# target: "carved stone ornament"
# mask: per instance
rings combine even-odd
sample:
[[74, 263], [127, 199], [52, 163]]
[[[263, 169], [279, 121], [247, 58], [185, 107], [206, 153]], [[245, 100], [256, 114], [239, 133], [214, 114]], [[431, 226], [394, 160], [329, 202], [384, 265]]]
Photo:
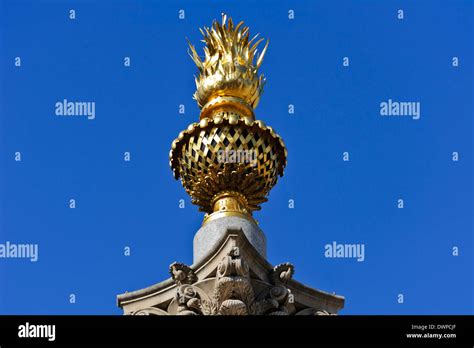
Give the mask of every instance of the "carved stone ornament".
[[294, 266], [289, 263], [282, 263], [272, 268], [264, 258], [259, 255], [246, 239], [242, 231], [231, 231], [224, 244], [218, 247], [219, 251], [208, 254], [211, 259], [203, 260], [203, 267], [196, 266], [200, 269], [196, 273], [191, 266], [175, 262], [170, 265], [170, 279], [155, 286], [133, 293], [129, 293], [119, 296], [119, 305], [126, 307], [129, 299], [138, 297], [138, 301], [149, 304], [150, 298], [144, 291], [157, 293], [151, 306], [138, 303], [133, 304], [134, 309], [126, 310], [126, 314], [137, 315], [333, 315], [343, 306], [343, 298], [306, 287], [292, 279], [294, 272]]

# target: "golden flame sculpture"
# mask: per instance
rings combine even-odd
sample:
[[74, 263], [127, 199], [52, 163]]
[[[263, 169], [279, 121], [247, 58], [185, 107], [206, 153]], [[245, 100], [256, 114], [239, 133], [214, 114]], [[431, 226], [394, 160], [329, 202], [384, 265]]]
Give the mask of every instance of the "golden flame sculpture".
[[278, 176], [282, 176], [286, 162], [287, 152], [282, 139], [269, 127], [259, 120], [255, 120], [254, 109], [258, 104], [263, 89], [265, 78], [257, 73], [268, 46], [268, 40], [260, 54], [257, 54], [258, 45], [264, 39], [257, 39], [258, 35], [249, 40], [249, 29], [241, 22], [234, 26], [232, 19], [223, 14], [221, 24], [214, 20], [212, 28], [200, 29], [206, 45], [204, 49], [204, 59], [200, 58], [193, 45], [189, 43], [192, 58], [200, 71], [195, 80], [197, 89], [194, 96], [201, 110], [200, 122], [191, 124], [173, 141], [170, 153], [170, 165], [176, 179], [181, 178], [182, 184], [192, 199], [192, 203], [198, 205], [200, 210], [206, 212], [204, 223], [222, 216], [240, 216], [253, 221], [252, 212], [260, 209], [260, 204], [267, 201], [266, 197], [272, 187], [276, 184]]
[[231, 17], [226, 27], [226, 16], [223, 14], [222, 25], [214, 21], [212, 29], [206, 28], [200, 30], [204, 38], [203, 42], [207, 45], [204, 49], [205, 57], [203, 62], [190, 42], [191, 56], [198, 68], [200, 73], [196, 80], [197, 91], [193, 95], [201, 108], [205, 108], [207, 103], [217, 97], [231, 95], [240, 99], [253, 109], [257, 106], [265, 80], [263, 75], [258, 76], [258, 71], [268, 46], [268, 41], [254, 65], [257, 48], [262, 39], [257, 40], [258, 34], [249, 41], [249, 27], [243, 27], [243, 21], [234, 27]]

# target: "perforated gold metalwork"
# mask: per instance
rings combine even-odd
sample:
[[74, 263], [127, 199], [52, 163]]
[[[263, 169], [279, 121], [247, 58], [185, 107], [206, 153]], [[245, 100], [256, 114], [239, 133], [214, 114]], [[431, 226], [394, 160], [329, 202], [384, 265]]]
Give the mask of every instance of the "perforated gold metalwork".
[[[282, 139], [269, 127], [259, 120], [255, 120], [253, 109], [257, 103], [263, 87], [263, 81], [257, 70], [263, 58], [263, 52], [255, 65], [252, 63], [257, 45], [250, 45], [248, 39], [248, 28], [242, 27], [242, 23], [234, 27], [231, 18], [226, 26], [226, 19], [224, 15], [222, 25], [215, 22], [212, 30], [206, 28], [205, 37], [207, 48], [205, 61], [201, 61], [192, 45], [193, 58], [200, 70], [198, 89], [195, 95], [202, 109], [199, 123], [193, 123], [173, 141], [170, 153], [170, 165], [176, 179], [180, 178], [185, 189], [199, 209], [209, 214], [221, 213], [243, 215], [251, 218], [253, 211], [260, 209], [260, 204], [268, 200], [266, 196], [277, 181], [278, 176], [282, 176], [286, 162], [287, 153]], [[230, 153], [242, 153], [251, 154], [251, 160], [226, 156], [221, 155]], [[240, 59], [241, 68], [229, 65], [233, 58]]]

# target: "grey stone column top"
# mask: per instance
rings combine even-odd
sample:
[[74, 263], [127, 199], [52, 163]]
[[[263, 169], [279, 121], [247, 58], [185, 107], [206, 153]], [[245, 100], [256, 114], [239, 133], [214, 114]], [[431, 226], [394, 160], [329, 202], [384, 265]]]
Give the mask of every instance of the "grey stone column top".
[[242, 229], [245, 235], [248, 240], [262, 257], [266, 258], [266, 238], [262, 230], [253, 222], [245, 218], [237, 216], [225, 216], [208, 222], [199, 229], [194, 237], [193, 246], [193, 262], [196, 263], [206, 256], [226, 233], [229, 228], [234, 229]]

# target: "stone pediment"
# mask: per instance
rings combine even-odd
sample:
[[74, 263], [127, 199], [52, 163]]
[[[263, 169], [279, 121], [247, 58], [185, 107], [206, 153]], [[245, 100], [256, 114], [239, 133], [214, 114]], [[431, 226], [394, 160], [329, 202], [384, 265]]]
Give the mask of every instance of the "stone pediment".
[[143, 289], [118, 295], [118, 306], [122, 308], [126, 315], [275, 315], [323, 315], [336, 314], [344, 305], [344, 297], [332, 294], [305, 286], [293, 279], [294, 267], [289, 263], [283, 263], [273, 267], [250, 243], [241, 229], [228, 228], [214, 248], [197, 262], [190, 266], [176, 262], [170, 265], [171, 278]]

